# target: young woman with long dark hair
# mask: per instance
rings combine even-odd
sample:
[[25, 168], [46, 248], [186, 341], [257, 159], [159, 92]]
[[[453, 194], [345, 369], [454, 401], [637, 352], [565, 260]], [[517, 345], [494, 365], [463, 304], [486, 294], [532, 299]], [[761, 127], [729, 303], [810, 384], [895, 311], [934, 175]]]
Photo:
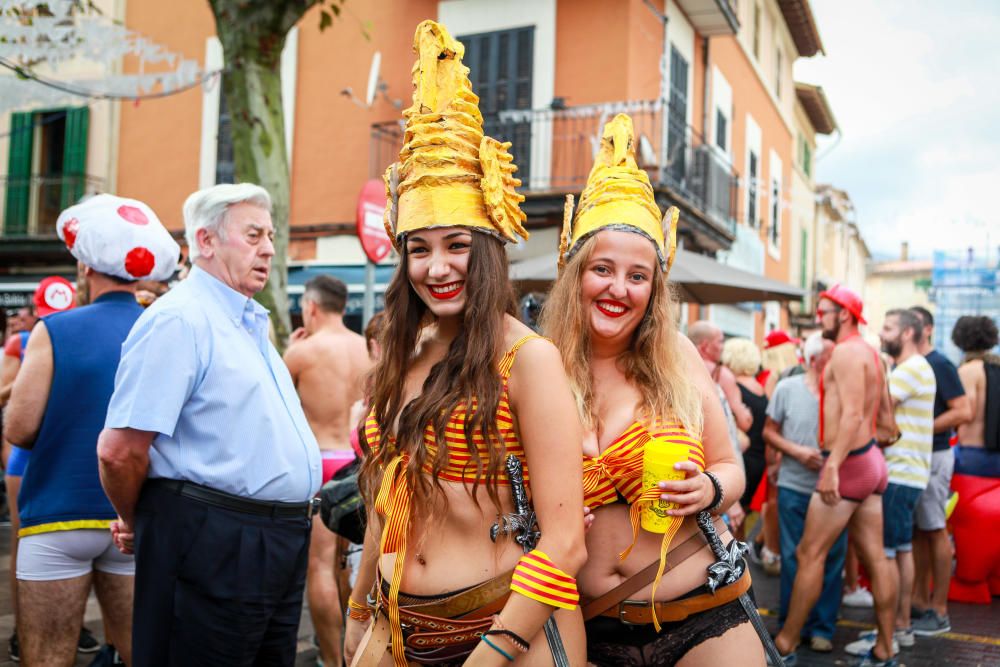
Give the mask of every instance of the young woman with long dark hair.
[[[462, 60], [463, 48], [441, 25], [425, 20], [415, 35], [414, 104], [403, 113], [408, 123], [399, 162], [387, 171], [387, 228], [402, 258], [385, 296], [385, 322], [363, 438], [371, 452], [362, 468], [361, 483], [369, 518], [363, 561], [350, 603], [346, 652], [355, 665], [458, 664], [465, 660], [479, 664], [553, 664], [543, 623], [553, 616], [570, 665], [584, 662], [584, 639], [574, 575], [585, 559], [579, 466], [582, 429], [557, 349], [516, 319], [503, 242], [526, 236], [508, 147], [482, 135], [482, 120]], [[512, 491], [519, 483], [504, 465], [511, 454], [520, 462], [541, 537], [528, 554], [517, 541]]]

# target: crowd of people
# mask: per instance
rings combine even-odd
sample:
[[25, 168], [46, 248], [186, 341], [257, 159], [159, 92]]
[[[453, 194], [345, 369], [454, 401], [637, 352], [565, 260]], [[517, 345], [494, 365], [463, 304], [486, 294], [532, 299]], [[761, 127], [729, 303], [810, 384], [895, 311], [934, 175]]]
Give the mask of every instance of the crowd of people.
[[[705, 321], [693, 323], [687, 332], [711, 370], [735, 427], [734, 447], [741, 451], [747, 479], [745, 493], [728, 517], [738, 531], [748, 513], [760, 520], [750, 553], [768, 574], [780, 575], [779, 635], [774, 638], [788, 665], [794, 663], [796, 646], [805, 639], [812, 651], [829, 652], [840, 606], [874, 607], [878, 629], [861, 633], [845, 650], [873, 664], [887, 663], [902, 648], [914, 647], [917, 637], [938, 635], [952, 630], [947, 609], [954, 565], [960, 574], [982, 549], [969, 539], [954, 546], [946, 522], [960, 499], [952, 487], [953, 473], [996, 480], [997, 428], [988, 429], [987, 376], [996, 360], [997, 326], [989, 316], [964, 316], [957, 321], [951, 338], [965, 356], [959, 369], [933, 347], [934, 318], [924, 306], [886, 311], [878, 334], [880, 351], [860, 337], [858, 327], [866, 323], [858, 294], [837, 285], [820, 295], [817, 316], [821, 328], [800, 342], [779, 329], [768, 333], [761, 351], [749, 339], [725, 338], [719, 328]], [[858, 559], [867, 571], [870, 589], [858, 584]], [[995, 573], [996, 564], [976, 577], [983, 582]], [[1000, 393], [1000, 385], [993, 379], [993, 395]]]
[[[1000, 397], [996, 326], [988, 317], [962, 317], [952, 336], [968, 357], [959, 370], [932, 348], [933, 316], [921, 308], [886, 312], [879, 334], [882, 354], [860, 336], [865, 317], [859, 295], [839, 285], [818, 295], [817, 330], [801, 341], [781, 330], [768, 331], [763, 348], [701, 320], [681, 331], [669, 275], [676, 244], [677, 209], [660, 212], [647, 176], [636, 164], [633, 122], [623, 113], [608, 122], [584, 192], [566, 203], [556, 280], [542, 308], [538, 332], [518, 319], [503, 245], [527, 237], [509, 146], [485, 136], [459, 43], [432, 20], [415, 32], [414, 104], [404, 112], [407, 142], [387, 174], [386, 230], [401, 258], [380, 312], [359, 335], [344, 325], [347, 286], [329, 275], [310, 280], [301, 299], [302, 323], [278, 353], [266, 309], [253, 298], [267, 285], [275, 249], [270, 195], [257, 184], [219, 185], [193, 193], [182, 206], [189, 265], [172, 284], [181, 250], [148, 205], [102, 194], [63, 211], [56, 231], [81, 266], [77, 285], [55, 277], [39, 284], [34, 305], [10, 318], [0, 377], [6, 482], [15, 539], [11, 563], [17, 627], [10, 656], [32, 666], [71, 665], [77, 652], [102, 648], [81, 624], [92, 587], [101, 608], [106, 642], [94, 665], [293, 665], [304, 598], [308, 603], [322, 665], [490, 664], [623, 665], [794, 663], [799, 642], [828, 653], [841, 601], [867, 602], [856, 573], [863, 564], [878, 629], [847, 646], [859, 665], [893, 667], [900, 649], [950, 629], [947, 605], [953, 553], [947, 527], [953, 474], [1000, 478], [1000, 425], [988, 414]], [[780, 581], [780, 632], [771, 641], [753, 604], [746, 553]], [[969, 548], [957, 539], [959, 571]], [[981, 580], [1000, 581], [988, 568]]]

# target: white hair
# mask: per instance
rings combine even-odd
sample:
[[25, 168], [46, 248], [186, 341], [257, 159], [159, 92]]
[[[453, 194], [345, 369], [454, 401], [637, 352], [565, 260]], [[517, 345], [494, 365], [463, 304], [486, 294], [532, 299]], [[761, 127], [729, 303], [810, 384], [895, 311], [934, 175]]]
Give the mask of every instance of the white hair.
[[803, 348], [803, 355], [807, 366], [811, 365], [812, 361], [824, 351], [824, 339], [821, 331], [817, 331], [810, 335], [805, 341]]
[[271, 211], [271, 199], [267, 191], [259, 185], [248, 183], [238, 184], [219, 184], [195, 192], [188, 197], [183, 206], [183, 215], [185, 226], [185, 237], [189, 250], [189, 258], [192, 263], [200, 256], [196, 235], [199, 228], [214, 232], [221, 238], [225, 238], [225, 230], [226, 214], [231, 206], [242, 203], [246, 203]]

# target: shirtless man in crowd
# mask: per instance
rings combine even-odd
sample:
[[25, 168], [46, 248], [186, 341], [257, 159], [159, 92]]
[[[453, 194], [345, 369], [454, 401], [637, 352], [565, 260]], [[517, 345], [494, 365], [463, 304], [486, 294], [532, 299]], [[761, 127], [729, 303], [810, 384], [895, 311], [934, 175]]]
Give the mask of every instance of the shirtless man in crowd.
[[826, 459], [808, 508], [803, 536], [796, 553], [799, 566], [793, 588], [787, 619], [775, 642], [782, 655], [792, 655], [799, 642], [802, 628], [822, 589], [823, 567], [830, 548], [846, 527], [850, 528], [860, 558], [870, 575], [877, 619], [878, 637], [873, 649], [856, 664], [866, 667], [896, 667], [892, 644], [895, 621], [896, 592], [883, 547], [882, 493], [888, 482], [886, 461], [875, 439], [888, 440], [896, 430], [886, 386], [886, 375], [876, 351], [862, 340], [857, 325], [866, 323], [862, 313], [863, 305], [859, 296], [847, 288], [835, 286], [820, 294], [817, 316], [825, 337], [837, 343], [824, 372], [820, 388], [819, 441]]
[[[349, 418], [351, 406], [362, 397], [363, 379], [370, 367], [365, 339], [347, 328], [343, 321], [348, 290], [342, 281], [327, 275], [321, 275], [307, 282], [301, 303], [304, 327], [294, 333], [284, 359], [294, 381], [306, 416], [318, 442], [323, 458], [323, 483], [329, 481], [336, 472], [353, 461], [355, 455], [350, 443], [351, 422]], [[317, 515], [314, 519], [310, 548], [307, 581], [308, 604], [320, 646], [320, 654], [324, 665], [341, 665], [342, 612], [339, 602], [337, 569], [339, 537], [328, 530]]]

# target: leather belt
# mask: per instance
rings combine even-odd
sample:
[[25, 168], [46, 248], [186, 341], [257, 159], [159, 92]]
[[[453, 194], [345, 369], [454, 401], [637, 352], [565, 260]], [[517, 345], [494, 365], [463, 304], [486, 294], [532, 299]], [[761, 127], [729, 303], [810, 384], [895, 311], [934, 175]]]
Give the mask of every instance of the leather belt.
[[718, 590], [714, 593], [705, 593], [682, 599], [652, 604], [647, 600], [624, 600], [616, 606], [600, 614], [600, 616], [615, 618], [625, 625], [652, 625], [654, 612], [660, 623], [682, 621], [691, 615], [699, 612], [718, 607], [735, 600], [750, 588], [751, 580], [748, 568], [736, 582]]
[[146, 483], [156, 488], [160, 488], [197, 501], [223, 509], [260, 516], [268, 516], [278, 518], [294, 518], [299, 517], [308, 519], [318, 512], [320, 503], [318, 497], [299, 503], [255, 500], [226, 493], [201, 485], [186, 481], [163, 478], [150, 478]]

